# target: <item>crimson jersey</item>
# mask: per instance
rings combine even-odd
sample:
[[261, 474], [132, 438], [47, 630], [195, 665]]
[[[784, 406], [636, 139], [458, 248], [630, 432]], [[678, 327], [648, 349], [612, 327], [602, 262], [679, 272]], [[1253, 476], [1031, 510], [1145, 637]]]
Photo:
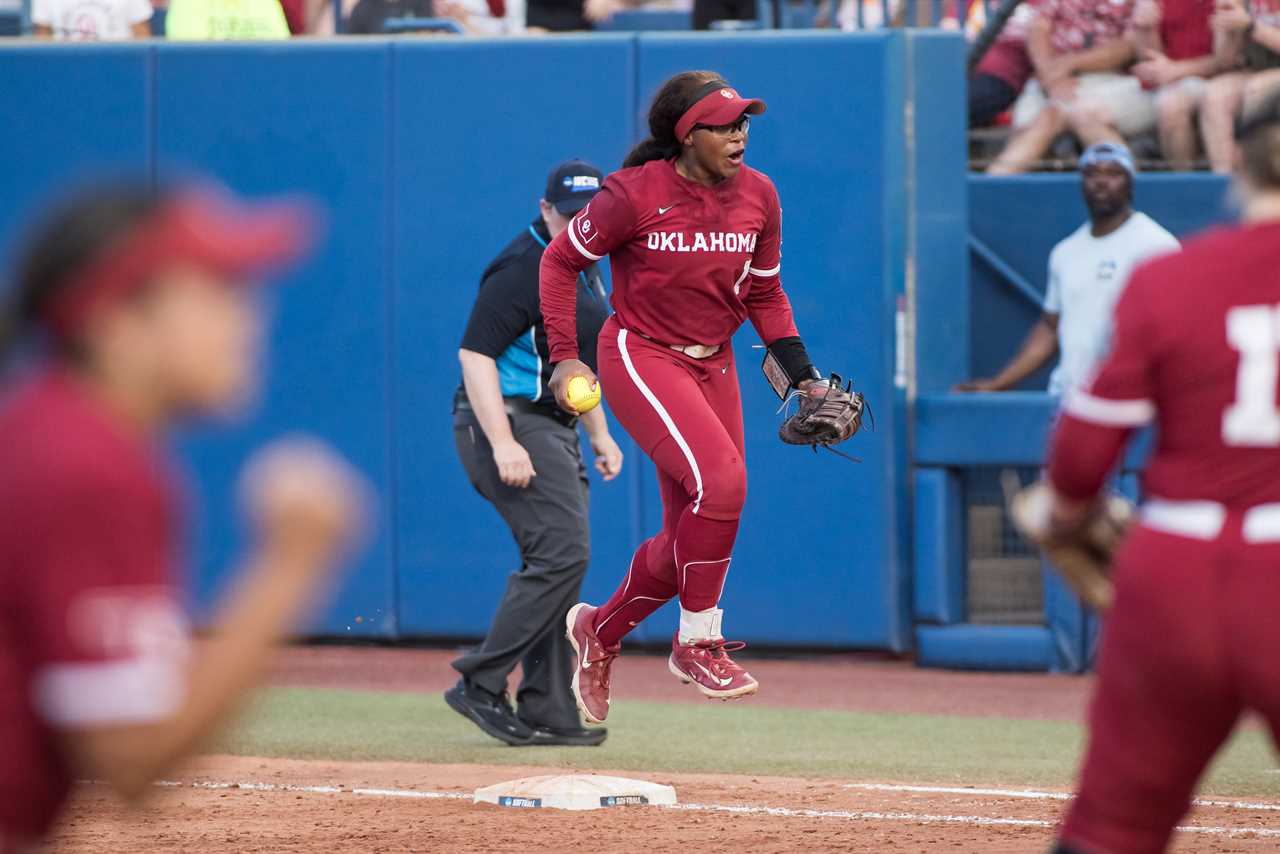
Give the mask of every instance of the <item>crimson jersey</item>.
[[1144, 471], [1144, 490], [1150, 498], [1214, 502], [1233, 509], [1280, 501], [1280, 405], [1277, 386], [1280, 373], [1280, 224], [1269, 223], [1213, 231], [1186, 244], [1182, 252], [1152, 261], [1136, 270], [1116, 306], [1112, 351], [1089, 386], [1067, 398], [1050, 455], [1050, 479], [1057, 489], [1071, 498], [1084, 498], [1097, 493], [1130, 431], [1153, 421], [1158, 423], [1157, 443]]
[[797, 335], [790, 304], [780, 284], [780, 205], [775, 187], [765, 174], [744, 166], [735, 176], [709, 188], [679, 175], [672, 161], [657, 160], [610, 174], [599, 193], [552, 242], [543, 256], [541, 271], [542, 309], [553, 363], [579, 356], [574, 318], [577, 272], [608, 254], [613, 276], [612, 305], [621, 326], [666, 345], [725, 344], [748, 317], [766, 343]]
[[173, 713], [183, 696], [188, 638], [174, 586], [175, 494], [151, 447], [127, 431], [69, 376], [51, 373], [23, 386], [0, 410], [0, 648], [0, 852], [16, 851], [46, 833], [73, 780], [72, 769], [59, 753], [56, 736], [61, 729], [148, 723]]

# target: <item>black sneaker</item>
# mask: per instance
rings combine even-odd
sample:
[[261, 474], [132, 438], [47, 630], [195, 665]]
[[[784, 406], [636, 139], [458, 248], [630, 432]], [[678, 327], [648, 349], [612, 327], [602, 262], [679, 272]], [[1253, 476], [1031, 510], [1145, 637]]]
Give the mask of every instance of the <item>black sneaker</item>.
[[450, 707], [471, 721], [487, 734], [510, 745], [517, 746], [529, 743], [533, 736], [533, 730], [516, 716], [506, 693], [494, 694], [463, 679], [444, 693], [444, 698]]
[[531, 740], [524, 742], [525, 746], [598, 746], [606, 740], [609, 731], [603, 727], [586, 727], [558, 728], [521, 720], [532, 732]]

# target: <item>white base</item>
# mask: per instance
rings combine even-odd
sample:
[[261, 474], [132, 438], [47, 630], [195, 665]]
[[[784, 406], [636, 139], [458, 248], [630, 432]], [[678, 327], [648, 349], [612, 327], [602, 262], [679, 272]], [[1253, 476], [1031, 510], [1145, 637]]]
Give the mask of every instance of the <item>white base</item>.
[[505, 782], [475, 790], [474, 803], [489, 803], [501, 806], [532, 808], [538, 807], [571, 810], [587, 810], [618, 806], [647, 805], [675, 805], [677, 801], [674, 787], [631, 779], [597, 775], [568, 774], [564, 775], [543, 775]]

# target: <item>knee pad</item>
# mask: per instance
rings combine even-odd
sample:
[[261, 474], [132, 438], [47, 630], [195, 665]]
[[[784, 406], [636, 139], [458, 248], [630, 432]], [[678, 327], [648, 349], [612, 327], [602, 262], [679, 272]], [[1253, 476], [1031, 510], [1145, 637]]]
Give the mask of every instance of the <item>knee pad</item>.
[[741, 514], [746, 498], [746, 470], [740, 459], [733, 464], [722, 465], [712, 473], [704, 474], [702, 499], [698, 514], [707, 518], [718, 519], [736, 519]]

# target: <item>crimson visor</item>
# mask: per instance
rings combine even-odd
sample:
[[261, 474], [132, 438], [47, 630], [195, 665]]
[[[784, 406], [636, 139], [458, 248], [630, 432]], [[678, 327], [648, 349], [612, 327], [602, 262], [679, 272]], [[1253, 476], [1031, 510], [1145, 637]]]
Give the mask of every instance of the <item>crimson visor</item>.
[[743, 98], [735, 90], [721, 80], [707, 85], [714, 88], [709, 92], [699, 97], [677, 122], [675, 132], [677, 140], [683, 140], [696, 125], [718, 126], [733, 123], [744, 114], [758, 115], [766, 111], [766, 103], [759, 99]]
[[139, 226], [80, 271], [47, 310], [47, 319], [53, 331], [63, 336], [77, 332], [97, 309], [115, 302], [146, 284], [157, 271], [174, 264], [190, 264], [225, 276], [231, 283], [247, 283], [300, 258], [315, 240], [319, 218], [315, 207], [300, 200], [277, 200], [255, 203], [238, 200], [229, 194], [206, 189], [182, 191]]

